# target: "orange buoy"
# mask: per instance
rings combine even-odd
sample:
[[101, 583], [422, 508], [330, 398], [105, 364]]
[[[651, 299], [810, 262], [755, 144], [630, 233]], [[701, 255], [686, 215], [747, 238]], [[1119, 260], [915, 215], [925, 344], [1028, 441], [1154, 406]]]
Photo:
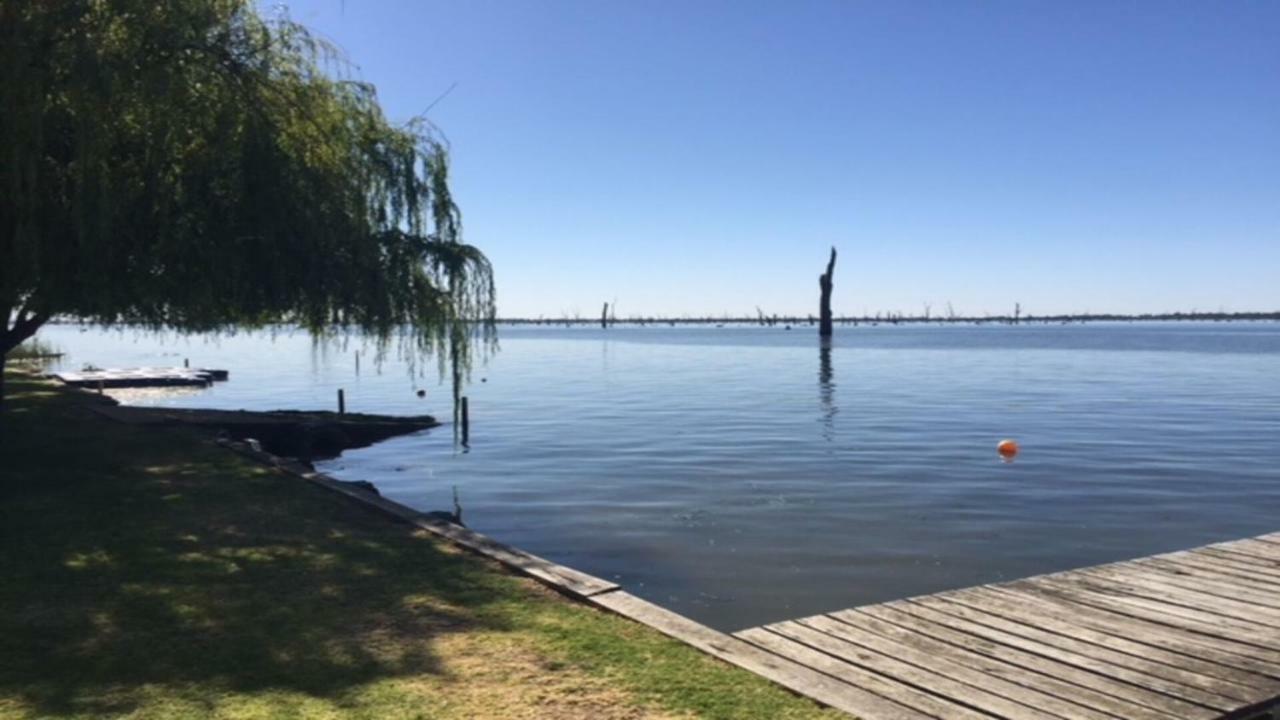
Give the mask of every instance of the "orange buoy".
[[1019, 446], [1014, 440], [1008, 439], [1003, 439], [997, 445], [997, 451], [1002, 458], [1010, 459], [1017, 455], [1019, 451]]

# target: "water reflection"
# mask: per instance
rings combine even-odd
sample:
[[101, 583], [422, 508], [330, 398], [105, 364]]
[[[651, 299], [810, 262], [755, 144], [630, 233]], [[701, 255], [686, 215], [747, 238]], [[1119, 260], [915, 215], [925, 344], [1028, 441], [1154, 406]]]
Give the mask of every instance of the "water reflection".
[[818, 383], [821, 412], [821, 420], [823, 427], [823, 437], [827, 442], [832, 442], [835, 436], [834, 419], [838, 411], [834, 401], [834, 393], [835, 387], [831, 357], [832, 351], [832, 342], [830, 337], [820, 338]]

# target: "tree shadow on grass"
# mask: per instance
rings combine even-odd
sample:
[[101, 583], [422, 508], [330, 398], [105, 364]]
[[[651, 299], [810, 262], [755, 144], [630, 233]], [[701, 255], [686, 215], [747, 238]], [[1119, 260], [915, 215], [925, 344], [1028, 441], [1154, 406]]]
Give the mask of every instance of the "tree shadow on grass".
[[130, 428], [92, 417], [73, 396], [47, 394], [45, 386], [11, 378], [11, 406], [0, 419], [0, 549], [0, 696], [21, 699], [39, 715], [130, 712], [146, 687], [206, 688], [212, 693], [280, 690], [336, 699], [354, 687], [382, 678], [445, 673], [432, 641], [448, 634], [508, 628], [504, 612], [520, 586], [512, 579], [419, 534], [297, 480], [254, 466], [186, 431]]

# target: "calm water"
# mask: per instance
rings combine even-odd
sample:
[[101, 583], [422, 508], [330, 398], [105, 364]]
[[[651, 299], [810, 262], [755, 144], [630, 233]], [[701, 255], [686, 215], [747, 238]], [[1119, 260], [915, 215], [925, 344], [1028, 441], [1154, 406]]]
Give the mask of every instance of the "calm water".
[[[1280, 324], [1016, 326], [1012, 327], [838, 327], [833, 348], [822, 350], [812, 329], [724, 328], [502, 329], [501, 352], [471, 378], [472, 449], [457, 453], [448, 427], [349, 453], [324, 468], [341, 478], [373, 480], [387, 496], [426, 510], [449, 509], [456, 486], [468, 525], [496, 538], [625, 585], [628, 590], [724, 630], [817, 612], [1159, 552], [1280, 529]], [[132, 393], [129, 402], [228, 408], [333, 408], [336, 388], [344, 387], [352, 410], [450, 415], [447, 390], [434, 375], [414, 379], [395, 361], [376, 372], [366, 356], [357, 376], [352, 349], [316, 352], [305, 335], [240, 336], [219, 341], [168, 339], [56, 327], [41, 336], [71, 352], [67, 365], [193, 364], [231, 369], [231, 381], [200, 393]], [[993, 447], [1003, 437], [1016, 438], [1024, 448], [1015, 463], [1000, 462]]]

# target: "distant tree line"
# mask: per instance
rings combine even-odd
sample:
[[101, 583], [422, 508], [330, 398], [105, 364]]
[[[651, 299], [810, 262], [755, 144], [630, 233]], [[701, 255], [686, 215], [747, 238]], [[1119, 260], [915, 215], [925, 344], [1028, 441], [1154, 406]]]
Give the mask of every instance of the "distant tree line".
[[[1189, 321], [1212, 322], [1249, 321], [1280, 321], [1280, 312], [1192, 312], [1181, 312], [1132, 314], [1100, 313], [1036, 315], [1019, 313], [1007, 315], [961, 315], [933, 316], [928, 313], [917, 315], [888, 312], [856, 316], [834, 316], [832, 322], [839, 325], [956, 324], [1060, 324], [1100, 322]], [[713, 325], [808, 326], [817, 325], [820, 319], [814, 316], [770, 315], [757, 308], [756, 316], [733, 316], [725, 314], [718, 316], [632, 316], [610, 319], [610, 324], [649, 325]], [[558, 317], [500, 317], [495, 319], [497, 324], [562, 326], [593, 325], [602, 323], [599, 319], [563, 315]]]

